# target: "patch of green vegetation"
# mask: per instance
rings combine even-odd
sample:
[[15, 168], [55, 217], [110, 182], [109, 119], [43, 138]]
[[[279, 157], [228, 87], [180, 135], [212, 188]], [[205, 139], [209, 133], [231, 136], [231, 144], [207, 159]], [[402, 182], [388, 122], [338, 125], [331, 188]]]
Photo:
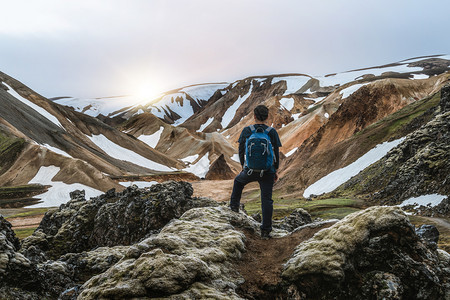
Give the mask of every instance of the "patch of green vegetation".
[[417, 118], [425, 114], [430, 108], [438, 106], [441, 98], [440, 92], [438, 92], [433, 95], [412, 103], [376, 122], [368, 126], [354, 135], [357, 136], [370, 132], [371, 133], [368, 138], [378, 143], [381, 141], [387, 140], [395, 137], [404, 131], [406, 127], [412, 123]]
[[5, 187], [0, 187], [0, 199], [10, 199], [33, 196], [44, 192], [46, 190], [45, 186], [38, 184], [30, 184], [28, 185], [13, 186]]
[[[329, 219], [334, 218], [340, 219], [351, 213], [352, 213], [361, 209], [361, 201], [356, 199], [338, 198], [319, 199], [310, 201], [298, 198], [278, 197], [276, 191], [273, 196], [274, 204], [274, 208], [273, 219], [280, 219], [288, 215], [297, 208], [302, 208], [309, 212], [313, 218]], [[245, 208], [248, 214], [252, 215], [256, 213], [261, 213], [261, 202], [259, 196], [259, 191], [255, 191], [245, 197], [252, 200], [245, 203]]]
[[15, 229], [14, 231], [16, 235], [16, 237], [22, 240], [23, 239], [33, 234], [37, 227], [35, 227], [33, 228]]
[[6, 172], [11, 166], [25, 146], [25, 140], [19, 138], [9, 137], [0, 131], [0, 174]]
[[28, 208], [23, 210], [27, 210], [26, 211], [9, 216], [6, 218], [8, 219], [20, 217], [28, 217], [42, 215], [46, 213], [49, 209], [50, 208]]

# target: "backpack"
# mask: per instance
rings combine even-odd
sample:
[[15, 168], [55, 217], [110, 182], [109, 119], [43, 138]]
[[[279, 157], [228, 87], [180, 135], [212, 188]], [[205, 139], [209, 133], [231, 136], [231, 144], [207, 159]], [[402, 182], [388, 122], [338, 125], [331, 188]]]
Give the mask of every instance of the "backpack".
[[247, 175], [251, 175], [255, 171], [260, 172], [260, 176], [263, 177], [263, 172], [269, 170], [272, 166], [274, 162], [274, 154], [272, 145], [268, 133], [274, 128], [268, 127], [264, 130], [261, 126], [256, 129], [253, 125], [249, 126], [251, 131], [251, 135], [247, 139], [245, 145], [245, 165], [249, 170]]

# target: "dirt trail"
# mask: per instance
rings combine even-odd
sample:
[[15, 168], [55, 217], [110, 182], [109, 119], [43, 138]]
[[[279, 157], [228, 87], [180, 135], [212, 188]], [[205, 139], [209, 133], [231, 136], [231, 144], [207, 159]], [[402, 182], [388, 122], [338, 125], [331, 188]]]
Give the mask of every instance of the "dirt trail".
[[236, 261], [236, 270], [244, 277], [245, 281], [239, 288], [238, 293], [243, 297], [249, 299], [275, 299], [278, 286], [281, 280], [282, 264], [286, 262], [290, 257], [298, 244], [310, 238], [317, 232], [324, 228], [331, 226], [333, 223], [328, 223], [315, 228], [305, 228], [288, 236], [281, 238], [272, 238], [268, 240], [263, 240], [258, 236], [249, 232], [244, 232], [247, 238], [246, 246], [247, 250], [240, 261]]
[[40, 215], [37, 215], [25, 217], [21, 217], [11, 218], [7, 220], [11, 223], [13, 231], [14, 230], [18, 229], [33, 228], [38, 227], [44, 215], [44, 214]]

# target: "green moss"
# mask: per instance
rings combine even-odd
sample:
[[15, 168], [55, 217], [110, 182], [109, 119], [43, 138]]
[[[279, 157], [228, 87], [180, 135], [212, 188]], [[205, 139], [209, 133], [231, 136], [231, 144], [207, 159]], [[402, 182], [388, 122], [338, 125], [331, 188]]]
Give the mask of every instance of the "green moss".
[[29, 197], [45, 192], [46, 189], [45, 186], [38, 184], [32, 184], [28, 185], [12, 186], [4, 187], [0, 187], [0, 199], [11, 199], [18, 198]]
[[14, 231], [16, 235], [17, 238], [22, 239], [23, 239], [33, 234], [37, 227], [32, 227], [34, 228], [15, 229]]
[[19, 155], [23, 149], [25, 145], [25, 140], [13, 137], [10, 137], [0, 131], [0, 174], [6, 172], [12, 165]]
[[[325, 219], [336, 218], [340, 219], [351, 213], [360, 210], [361, 205], [361, 201], [356, 199], [338, 198], [332, 198], [307, 201], [303, 199], [286, 197], [279, 197], [278, 193], [274, 192], [273, 198], [274, 202], [274, 208], [273, 219], [280, 219], [288, 215], [297, 208], [302, 208], [309, 212], [313, 218], [321, 218]], [[245, 203], [245, 208], [248, 214], [251, 215], [257, 213], [261, 213], [261, 202], [259, 198], [259, 191], [251, 193], [254, 197], [255, 193], [258, 197]]]
[[8, 219], [20, 217], [26, 217], [42, 215], [46, 213], [49, 209], [50, 208], [28, 208], [30, 209], [25, 209], [26, 211], [9, 216], [6, 218]]

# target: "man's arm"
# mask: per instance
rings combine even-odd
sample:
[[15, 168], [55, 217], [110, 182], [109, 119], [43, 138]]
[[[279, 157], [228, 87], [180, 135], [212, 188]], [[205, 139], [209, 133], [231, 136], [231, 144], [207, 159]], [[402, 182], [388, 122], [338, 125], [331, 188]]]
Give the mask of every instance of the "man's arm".
[[244, 166], [245, 158], [245, 143], [239, 143], [239, 157], [240, 163], [242, 167]]

